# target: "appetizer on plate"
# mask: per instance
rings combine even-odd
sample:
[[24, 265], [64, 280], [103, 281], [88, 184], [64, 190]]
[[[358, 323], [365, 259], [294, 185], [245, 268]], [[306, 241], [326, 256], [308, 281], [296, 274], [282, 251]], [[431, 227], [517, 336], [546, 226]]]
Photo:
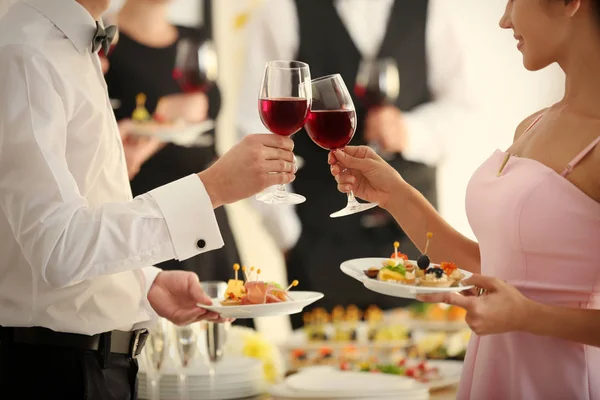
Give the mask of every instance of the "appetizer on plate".
[[425, 360], [412, 360], [404, 358], [392, 363], [378, 363], [376, 359], [367, 361], [363, 361], [355, 363], [346, 362], [342, 362], [339, 367], [341, 370], [348, 371], [379, 373], [389, 374], [410, 377], [423, 383], [425, 383], [440, 379], [440, 374], [438, 368], [432, 366]]
[[139, 93], [136, 97], [136, 107], [132, 113], [131, 118], [133, 122], [140, 125], [147, 126], [166, 127], [185, 126], [184, 121], [169, 121], [162, 115], [156, 113], [152, 116], [145, 106], [147, 98], [144, 93]]
[[381, 267], [372, 267], [364, 271], [367, 277], [381, 281], [427, 287], [438, 287], [442, 288], [455, 286], [459, 286], [460, 282], [464, 277], [464, 275], [453, 262], [443, 262], [439, 265], [432, 264], [427, 253], [431, 239], [433, 235], [430, 231], [427, 235], [427, 240], [425, 250], [416, 262], [409, 260], [405, 254], [398, 252], [399, 242], [394, 243], [394, 252], [390, 258], [383, 261]]
[[382, 267], [378, 268], [374, 267], [366, 271], [365, 274], [371, 278], [386, 281], [398, 282], [408, 284], [414, 284], [416, 276], [414, 271], [415, 269], [414, 264], [410, 263], [406, 255], [398, 251], [399, 246], [399, 242], [394, 242], [394, 252], [390, 258], [382, 262]]
[[285, 289], [277, 283], [260, 281], [259, 278], [261, 270], [257, 269], [255, 281], [250, 280], [254, 271], [254, 266], [250, 270], [250, 277], [248, 275], [246, 267], [241, 267], [245, 280], [238, 279], [240, 268], [240, 264], [235, 264], [233, 268], [235, 272], [235, 279], [228, 280], [228, 286], [225, 293], [225, 299], [220, 303], [224, 306], [254, 305], [258, 304], [279, 303], [287, 301], [291, 299], [288, 293], [291, 288], [299, 285], [296, 279]]

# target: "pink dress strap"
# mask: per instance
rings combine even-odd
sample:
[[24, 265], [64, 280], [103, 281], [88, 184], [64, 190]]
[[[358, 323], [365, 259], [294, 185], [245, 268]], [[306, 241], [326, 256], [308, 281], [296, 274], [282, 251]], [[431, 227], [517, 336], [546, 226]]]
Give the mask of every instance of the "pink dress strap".
[[533, 128], [537, 123], [545, 114], [547, 112], [543, 111], [545, 112], [540, 113], [540, 115], [536, 117], [530, 125], [523, 131], [522, 135], [523, 135]]
[[569, 162], [564, 170], [561, 174], [561, 176], [565, 177], [575, 168], [577, 164], [591, 152], [600, 142], [600, 136], [599, 136], [591, 143]]

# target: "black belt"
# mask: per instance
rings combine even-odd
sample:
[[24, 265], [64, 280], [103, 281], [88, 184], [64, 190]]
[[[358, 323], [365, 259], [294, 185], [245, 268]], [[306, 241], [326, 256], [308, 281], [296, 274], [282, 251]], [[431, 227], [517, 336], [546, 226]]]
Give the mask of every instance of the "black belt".
[[46, 328], [38, 327], [0, 327], [0, 345], [21, 344], [53, 346], [75, 348], [85, 350], [93, 350], [127, 355], [132, 358], [136, 358], [140, 354], [142, 350], [148, 335], [148, 331], [144, 329], [126, 332], [117, 330], [90, 336], [86, 335], [70, 333], [56, 332]]

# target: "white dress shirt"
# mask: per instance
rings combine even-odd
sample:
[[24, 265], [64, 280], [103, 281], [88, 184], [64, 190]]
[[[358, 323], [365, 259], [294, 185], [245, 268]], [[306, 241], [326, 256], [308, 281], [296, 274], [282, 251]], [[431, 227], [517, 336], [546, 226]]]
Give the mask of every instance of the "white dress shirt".
[[[454, 0], [429, 0], [426, 35], [429, 86], [434, 100], [403, 114], [408, 133], [408, 147], [402, 154], [405, 159], [435, 166], [443, 159], [448, 141], [462, 129], [464, 122], [468, 120], [474, 99], [470, 96], [467, 80], [468, 75], [465, 63], [465, 46], [456, 32], [456, 25], [459, 21], [452, 11]], [[297, 55], [300, 43], [297, 10], [293, 0], [270, 0], [263, 5], [249, 23], [246, 39], [248, 43], [238, 109], [238, 130], [241, 135], [266, 131], [259, 117], [256, 104], [265, 65], [269, 60], [292, 59]], [[363, 58], [376, 57], [386, 32], [394, 0], [336, 0], [335, 5], [338, 13]], [[300, 235], [301, 226], [292, 206], [272, 206], [253, 201], [253, 205], [263, 218], [266, 228], [270, 231], [280, 248], [287, 249], [293, 247]], [[350, 89], [355, 82], [345, 82]]]
[[174, 258], [182, 260], [203, 252], [222, 247], [223, 243], [208, 195], [196, 174], [132, 199], [120, 136], [110, 104], [97, 54], [91, 53], [91, 43], [96, 30], [95, 22], [87, 10], [74, 0], [24, 0], [13, 5], [0, 22], [0, 228], [0, 326], [42, 326], [58, 331], [87, 334], [94, 334], [115, 329], [126, 330], [149, 325], [156, 316], [147, 301], [147, 291], [160, 270], [150, 265]]

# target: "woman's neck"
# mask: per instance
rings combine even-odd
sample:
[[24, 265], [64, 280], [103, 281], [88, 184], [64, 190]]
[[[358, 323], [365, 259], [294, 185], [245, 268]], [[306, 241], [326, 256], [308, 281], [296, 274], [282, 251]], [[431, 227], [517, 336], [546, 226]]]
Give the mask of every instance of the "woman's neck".
[[168, 10], [167, 3], [156, 4], [155, 2], [148, 2], [141, 0], [128, 0], [118, 14], [118, 25], [120, 30], [136, 41], [142, 44], [153, 47], [162, 47], [167, 46], [173, 43], [177, 40], [177, 29], [168, 21]]
[[569, 48], [565, 53], [565, 57], [558, 63], [566, 74], [565, 93], [562, 103], [579, 114], [600, 119], [600, 87], [600, 35], [596, 32], [590, 32], [587, 40], [574, 41], [568, 44]]

